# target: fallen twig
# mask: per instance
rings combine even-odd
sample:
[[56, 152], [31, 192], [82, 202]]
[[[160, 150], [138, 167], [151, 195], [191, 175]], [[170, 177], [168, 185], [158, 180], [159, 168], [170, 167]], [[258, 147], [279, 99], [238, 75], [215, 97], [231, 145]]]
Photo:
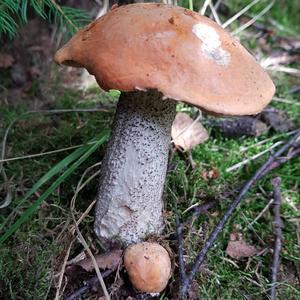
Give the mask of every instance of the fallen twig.
[[[88, 292], [98, 281], [98, 278], [96, 274], [95, 276], [86, 281], [84, 286], [81, 287], [65, 298], [65, 300], [74, 300], [78, 299]], [[101, 274], [104, 279], [105, 278], [109, 276], [115, 270], [108, 270], [102, 273]]]
[[295, 94], [300, 92], [300, 86], [298, 85], [299, 86], [295, 86], [288, 90], [290, 91], [287, 91], [291, 94]]
[[[202, 214], [206, 214], [208, 211], [210, 209], [216, 206], [219, 202], [218, 200], [214, 200], [206, 203], [200, 204], [202, 205], [195, 206], [191, 209], [193, 209], [193, 213], [191, 217], [181, 225], [185, 226], [191, 224], [194, 218], [195, 218]], [[184, 211], [187, 212], [188, 210]]]
[[280, 261], [280, 254], [282, 243], [282, 234], [283, 222], [280, 216], [281, 195], [280, 188], [281, 178], [277, 177], [272, 180], [273, 190], [273, 199], [274, 197], [273, 210], [274, 217], [273, 226], [273, 233], [275, 238], [273, 255], [270, 273], [271, 288], [270, 291], [270, 300], [276, 300], [276, 289], [277, 275], [279, 267]]
[[208, 119], [206, 124], [211, 127], [217, 129], [221, 132], [223, 136], [231, 138], [235, 138], [245, 136], [251, 136], [257, 137], [269, 131], [267, 125], [257, 118], [251, 117], [245, 116], [247, 117], [224, 118], [214, 119]]
[[237, 169], [238, 169], [243, 166], [254, 160], [255, 160], [260, 157], [281, 145], [283, 142], [281, 141], [279, 141], [273, 144], [268, 148], [240, 162], [234, 165], [233, 165], [226, 169], [226, 172], [231, 172]]
[[[207, 253], [214, 243], [235, 209], [241, 202], [243, 198], [246, 194], [252, 185], [273, 169], [282, 164], [275, 164], [282, 154], [287, 151], [292, 147], [294, 147], [300, 137], [300, 130], [298, 130], [294, 136], [268, 159], [244, 185], [236, 199], [231, 203], [222, 218], [213, 230], [209, 237], [205, 243], [204, 246], [196, 258], [192, 268], [188, 275], [184, 279], [183, 284], [180, 290], [180, 297], [185, 298], [188, 292], [189, 288]], [[286, 156], [284, 162], [292, 158], [287, 156]]]
[[178, 244], [178, 260], [179, 266], [180, 282], [180, 286], [183, 286], [184, 282], [186, 278], [186, 269], [184, 259], [184, 255], [183, 234], [183, 230], [184, 226], [189, 225], [191, 224], [194, 218], [199, 216], [199, 215], [207, 213], [207, 211], [218, 204], [218, 200], [214, 200], [207, 203], [202, 204], [195, 207], [193, 207], [193, 213], [191, 218], [190, 218], [185, 222], [181, 224], [179, 220], [178, 214], [176, 212], [176, 232]]
[[273, 204], [274, 200], [275, 199], [271, 199], [264, 208], [252, 222], [247, 225], [248, 226], [244, 228], [244, 231], [248, 230], [249, 228], [253, 228], [253, 226], [263, 215], [270, 207]]
[[276, 66], [284, 64], [286, 65], [297, 62], [300, 60], [300, 55], [298, 54], [290, 53], [286, 51], [281, 51], [283, 52], [279, 54], [277, 52], [276, 55], [272, 55], [261, 61], [260, 64], [263, 68], [266, 68], [272, 66]]
[[299, 146], [290, 151], [286, 156], [280, 157], [278, 157], [266, 167], [266, 169], [262, 172], [261, 177], [264, 176], [272, 170], [279, 167], [280, 166], [291, 159], [299, 155], [300, 155], [300, 146]]
[[225, 22], [224, 23], [222, 26], [224, 28], [226, 28], [227, 27], [241, 16], [246, 13], [249, 9], [260, 1], [261, 0], [253, 0], [253, 1], [237, 13]]
[[67, 249], [62, 266], [59, 276], [58, 285], [56, 290], [56, 294], [54, 300], [58, 300], [60, 297], [61, 296], [60, 293], [63, 281], [64, 273], [66, 267], [67, 261], [69, 257], [71, 249], [75, 239], [72, 239]]
[[300, 70], [296, 69], [296, 68], [281, 66], [269, 66], [271, 67], [267, 67], [266, 70], [270, 70], [271, 71], [287, 73], [288, 74], [298, 76], [300, 75]]
[[88, 245], [80, 231], [76, 221], [74, 213], [75, 207], [75, 202], [78, 194], [86, 184], [92, 180], [92, 179], [98, 175], [99, 170], [91, 176], [83, 183], [82, 182], [86, 173], [94, 166], [91, 166], [84, 172], [78, 184], [71, 202], [70, 209], [71, 207], [71, 215], [73, 219], [76, 232], [79, 240], [89, 255], [94, 266], [97, 276], [98, 279], [104, 294], [106, 300], [110, 300], [111, 299], [108, 292], [104, 281], [98, 266], [95, 258]]
[[283, 98], [277, 97], [273, 97], [272, 101], [284, 103], [297, 106], [300, 106], [300, 103], [299, 102], [295, 100], [291, 100]]
[[176, 232], [178, 243], [178, 255], [179, 269], [181, 285], [183, 283], [186, 276], [186, 273], [184, 259], [183, 253], [184, 255], [183, 248], [183, 242], [182, 231], [183, 227], [181, 223], [180, 225], [178, 214], [176, 214]]
[[210, 0], [205, 0], [205, 1], [201, 8], [199, 12], [201, 15], [205, 15], [206, 11], [209, 6], [209, 3], [212, 1]]
[[50, 151], [38, 153], [25, 155], [23, 156], [15, 157], [4, 159], [0, 159], [0, 164], [6, 162], [4, 163], [8, 162], [25, 159], [30, 159], [47, 155], [57, 154], [56, 153], [72, 150], [81, 147], [85, 145], [89, 145], [94, 144], [97, 142], [95, 141], [84, 144], [81, 144], [63, 148], [58, 149]]
[[222, 25], [222, 23], [214, 6], [211, 1], [210, 3], [209, 1], [209, 7], [211, 11], [212, 15], [214, 19], [218, 25]]
[[193, 153], [189, 150], [187, 154], [188, 161], [193, 171], [196, 167], [196, 164], [193, 158], [192, 154]]
[[236, 35], [237, 35], [246, 29], [253, 24], [260, 18], [265, 14], [271, 9], [275, 2], [275, 0], [274, 0], [268, 4], [261, 12], [256, 15], [250, 20], [249, 21], [238, 28], [231, 33], [233, 36]]

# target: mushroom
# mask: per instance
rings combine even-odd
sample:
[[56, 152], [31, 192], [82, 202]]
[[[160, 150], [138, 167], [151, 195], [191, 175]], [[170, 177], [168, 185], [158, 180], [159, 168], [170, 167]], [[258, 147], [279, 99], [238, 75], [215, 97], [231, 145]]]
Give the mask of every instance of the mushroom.
[[219, 115], [248, 115], [260, 112], [269, 103], [276, 89], [268, 75], [240, 43], [213, 21], [192, 11], [175, 6], [151, 3], [138, 3], [115, 8], [80, 31], [62, 48], [55, 54], [55, 61], [60, 64], [86, 68], [96, 79], [100, 87], [105, 90], [114, 89], [122, 91], [117, 107], [111, 136], [103, 161], [96, 206], [95, 231], [99, 238], [111, 240], [117, 238], [125, 244], [141, 241], [149, 234], [159, 234], [163, 228], [162, 210], [163, 206], [162, 197], [167, 167], [171, 125], [175, 115], [176, 101], [181, 101], [198, 107], [207, 112]]
[[169, 255], [167, 251], [160, 245], [156, 243], [143, 242], [143, 243], [134, 244], [129, 246], [126, 250], [124, 256], [124, 265], [128, 273], [131, 282], [133, 286], [141, 292], [156, 293], [160, 292], [165, 289], [171, 274], [171, 263]]

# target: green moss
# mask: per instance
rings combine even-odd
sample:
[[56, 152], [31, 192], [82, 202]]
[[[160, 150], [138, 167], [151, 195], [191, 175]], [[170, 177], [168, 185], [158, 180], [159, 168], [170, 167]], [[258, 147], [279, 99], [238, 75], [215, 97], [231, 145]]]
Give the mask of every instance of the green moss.
[[[272, 191], [270, 180], [276, 175], [282, 177], [282, 186], [283, 204], [281, 209], [284, 222], [282, 260], [278, 290], [278, 299], [300, 299], [294, 272], [295, 265], [300, 265], [300, 250], [297, 238], [299, 227], [297, 221], [300, 216], [300, 157], [297, 157], [264, 178], [250, 190], [240, 207], [236, 210], [212, 249], [208, 253], [204, 266], [206, 271], [200, 272], [197, 277], [200, 299], [265, 299], [269, 287], [268, 276], [269, 268], [272, 257], [271, 249], [273, 244], [272, 217], [268, 210], [253, 226], [249, 226], [270, 200]], [[219, 204], [206, 215], [200, 216], [194, 223], [193, 229], [186, 235], [185, 246], [187, 259], [191, 262], [241, 186], [259, 167], [268, 158], [267, 154], [230, 173], [225, 169], [269, 148], [275, 141], [288, 139], [287, 135], [271, 132], [258, 138], [227, 139], [218, 134], [212, 133], [209, 141], [196, 147], [192, 152], [193, 158], [197, 165], [195, 169], [191, 170], [184, 155], [176, 154], [172, 161], [172, 171], [168, 174], [166, 187], [167, 235], [175, 231], [175, 209], [176, 205], [182, 222], [190, 217], [191, 212], [182, 213], [192, 205], [216, 199], [220, 200]], [[65, 181], [30, 220], [23, 225], [14, 236], [0, 248], [0, 299], [54, 299], [53, 279], [69, 244], [69, 238], [63, 228], [68, 228], [71, 219], [69, 206], [80, 177], [87, 168], [102, 159], [104, 149], [100, 148]], [[112, 106], [117, 100], [119, 94], [116, 90], [104, 95], [96, 86], [84, 92], [60, 87], [59, 81], [53, 83], [46, 95], [41, 88], [41, 82], [36, 81], [33, 85], [29, 95], [46, 99], [51, 96], [57, 99], [50, 106], [56, 109], [83, 109], [91, 107], [98, 107], [100, 112], [68, 112], [52, 114], [27, 113], [26, 105], [11, 107], [4, 105], [0, 107], [0, 131], [2, 135], [11, 122], [16, 121], [8, 136], [6, 151], [6, 157], [14, 157], [60, 149], [81, 144], [90, 140], [104, 129], [110, 127], [114, 110]], [[65, 151], [49, 155], [13, 161], [5, 164], [5, 171], [11, 187], [13, 200], [9, 207], [1, 210], [0, 225], [17, 205], [18, 201], [38, 179], [69, 153]], [[260, 249], [266, 249], [263, 255], [236, 262], [225, 253], [230, 234], [235, 231], [242, 232], [245, 240]], [[284, 27], [293, 30], [299, 30], [299, 1], [277, 1], [269, 14]], [[287, 92], [291, 87], [298, 84], [298, 79], [282, 73], [272, 73], [277, 89], [277, 96], [299, 104], [299, 94], [292, 95]], [[76, 204], [76, 212], [82, 213], [93, 200], [97, 190], [97, 177], [79, 194]], [[273, 101], [270, 106], [286, 110], [299, 128], [300, 106]], [[93, 244], [93, 211], [81, 223], [81, 230], [95, 249], [100, 249], [100, 245]], [[31, 198], [18, 209], [10, 220], [9, 225], [37, 198], [38, 194]], [[226, 1], [235, 11], [246, 5], [245, 1]], [[205, 180], [203, 174], [213, 169], [217, 171], [216, 178]], [[82, 248], [79, 244], [75, 244], [70, 255], [73, 258]], [[266, 5], [266, 1], [262, 1], [262, 6], [258, 6], [248, 14], [253, 15]], [[187, 110], [192, 113], [193, 109], [179, 103], [177, 110]], [[258, 142], [276, 135], [277, 139], [271, 140], [262, 145], [257, 145]], [[255, 39], [247, 40], [249, 47], [254, 49], [257, 45]], [[1, 200], [5, 197], [5, 183], [1, 182]], [[196, 2], [195, 6], [197, 10], [203, 2]], [[172, 247], [176, 248], [176, 242], [170, 241]], [[248, 147], [247, 151], [241, 151], [242, 147]]]

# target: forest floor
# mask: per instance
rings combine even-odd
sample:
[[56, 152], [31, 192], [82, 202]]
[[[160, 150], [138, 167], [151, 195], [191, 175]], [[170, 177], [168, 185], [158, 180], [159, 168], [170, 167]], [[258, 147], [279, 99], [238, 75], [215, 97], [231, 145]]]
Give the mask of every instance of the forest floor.
[[[0, 51], [0, 143], [1, 147], [0, 170], [0, 299], [54, 299], [56, 295], [62, 298], [84, 285], [84, 281], [95, 274], [67, 268], [61, 282], [59, 280], [64, 261], [70, 261], [87, 255], [74, 230], [73, 216], [77, 220], [83, 215], [79, 228], [92, 252], [98, 254], [106, 251], [93, 233], [93, 203], [97, 190], [99, 164], [103, 156], [119, 93], [115, 91], [105, 93], [99, 89], [91, 78], [77, 69], [54, 66], [52, 55], [64, 38], [50, 26], [38, 19], [32, 19], [13, 41], [7, 41]], [[206, 142], [195, 147], [190, 154], [196, 166], [192, 167], [190, 156], [173, 149], [165, 189], [165, 230], [159, 241], [168, 247], [172, 253], [175, 272], [166, 291], [156, 299], [173, 299], [179, 283], [175, 218], [177, 212], [182, 223], [191, 218], [193, 207], [216, 200], [218, 204], [196, 219], [184, 231], [185, 257], [187, 264], [191, 263], [202, 247], [206, 239], [244, 182], [251, 177], [254, 173], [279, 145], [287, 140], [293, 130], [300, 127], [300, 45], [299, 26], [300, 4], [296, 1], [279, 1], [253, 26], [236, 35], [242, 42], [268, 70], [276, 86], [276, 96], [269, 106], [284, 111], [293, 125], [287, 132], [277, 132], [271, 128], [264, 134], [258, 137], [228, 138], [207, 125], [210, 136]], [[276, 176], [281, 177], [283, 233], [283, 241], [277, 287], [278, 299], [300, 299], [300, 157], [297, 157], [263, 178], [252, 188], [226, 225], [221, 235], [210, 251], [193, 284], [191, 299], [267, 299], [270, 286], [269, 275], [274, 239], [272, 225], [273, 216], [268, 207], [272, 198], [271, 180]], [[115, 299], [136, 299], [146, 299], [129, 288], [125, 271], [121, 268], [107, 277], [106, 282]], [[231, 25], [230, 30], [234, 31], [262, 9], [263, 5], [247, 12], [245, 16]], [[252, 250], [251, 255], [243, 255], [237, 250], [233, 253], [228, 250], [228, 245], [235, 240]], [[236, 0], [224, 11], [231, 16], [245, 5], [245, 1]], [[194, 118], [197, 111], [181, 103], [176, 110], [188, 112]], [[86, 294], [85, 299], [99, 299], [96, 286]], [[227, 169], [241, 162], [245, 162], [231, 171]], [[252, 157], [261, 153], [258, 157], [248, 161]], [[223, 21], [229, 16], [221, 16]], [[7, 240], [1, 240], [7, 234]]]

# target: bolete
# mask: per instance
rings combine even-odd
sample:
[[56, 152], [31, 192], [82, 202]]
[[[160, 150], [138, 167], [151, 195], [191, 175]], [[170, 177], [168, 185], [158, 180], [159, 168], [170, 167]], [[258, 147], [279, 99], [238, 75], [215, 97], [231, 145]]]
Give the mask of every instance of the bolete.
[[213, 21], [192, 11], [179, 7], [169, 5], [150, 3], [138, 3], [115, 8], [80, 31], [62, 48], [55, 54], [55, 61], [60, 64], [86, 68], [104, 90], [115, 89], [122, 91], [117, 107], [111, 136], [103, 162], [96, 207], [95, 231], [98, 237], [106, 239], [118, 238], [126, 244], [143, 240], [147, 234], [159, 234], [163, 227], [162, 211], [163, 207], [162, 197], [167, 167], [171, 125], [175, 115], [176, 101], [181, 101], [198, 107], [210, 113], [221, 115], [247, 115], [259, 113], [272, 98], [275, 88], [268, 75], [240, 43]]
[[171, 274], [171, 261], [168, 252], [160, 245], [156, 243], [143, 242], [143, 243], [134, 244], [129, 246], [126, 250], [124, 254], [124, 265], [128, 273], [131, 282], [134, 287], [140, 291], [144, 292], [155, 293], [160, 292], [165, 289]]

